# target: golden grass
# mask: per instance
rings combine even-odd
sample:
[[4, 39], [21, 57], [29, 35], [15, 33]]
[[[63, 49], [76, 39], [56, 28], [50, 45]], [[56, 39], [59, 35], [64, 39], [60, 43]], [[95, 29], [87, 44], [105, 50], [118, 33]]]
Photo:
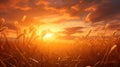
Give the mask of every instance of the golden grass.
[[[25, 30], [22, 32], [18, 30], [16, 34], [18, 34], [15, 39], [12, 40], [7, 37], [6, 32], [4, 32], [4, 29], [0, 31], [0, 67], [120, 67], [120, 57], [119, 59], [120, 53], [119, 55], [120, 47], [120, 36], [115, 34], [117, 33], [115, 30], [111, 36], [107, 37], [104, 36], [105, 34], [101, 35], [103, 36], [92, 37], [90, 35], [92, 31], [91, 29], [86, 36], [81, 38], [78, 38], [75, 42], [70, 44], [62, 43], [53, 43], [55, 42], [47, 43], [47, 44], [41, 40], [37, 41], [36, 42], [37, 36], [34, 34], [36, 34], [35, 29], [34, 27], [31, 27], [27, 30]], [[105, 28], [108, 28], [108, 25], [106, 25]], [[25, 20], [24, 16], [23, 19], [24, 20]], [[2, 28], [2, 27], [0, 28], [1, 30]]]

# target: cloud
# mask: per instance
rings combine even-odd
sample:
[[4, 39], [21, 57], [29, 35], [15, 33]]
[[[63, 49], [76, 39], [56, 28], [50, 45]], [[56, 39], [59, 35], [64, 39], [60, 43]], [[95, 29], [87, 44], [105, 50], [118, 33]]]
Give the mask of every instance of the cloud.
[[107, 30], [112, 31], [116, 30], [120, 31], [120, 23], [119, 22], [120, 20], [112, 20], [112, 21], [105, 23], [107, 22], [100, 22], [94, 23], [91, 25], [94, 29], [95, 33], [97, 31], [101, 31], [106, 29]]
[[64, 28], [64, 30], [58, 33], [63, 35], [58, 37], [62, 39], [73, 39], [77, 37], [79, 35], [73, 35], [75, 34], [79, 33], [77, 34], [85, 32], [81, 29], [84, 29], [84, 27], [67, 27], [69, 28]]
[[116, 30], [120, 31], [120, 22], [119, 24], [118, 20], [114, 20], [116, 21], [112, 21], [108, 26], [108, 29], [111, 30]]
[[51, 7], [58, 10], [59, 12], [59, 10], [64, 8], [66, 10], [64, 11], [68, 13], [72, 16], [79, 16], [79, 17], [84, 19], [85, 17], [85, 21], [90, 22], [96, 22], [109, 20], [113, 19], [112, 20], [116, 19], [113, 17], [120, 15], [120, 8], [119, 10], [120, 5], [120, 1], [118, 0], [58, 0], [56, 1], [52, 0], [55, 2], [51, 2], [51, 0], [49, 0], [49, 7]]
[[87, 15], [86, 19], [87, 21], [96, 22], [108, 20], [112, 19], [119, 14], [120, 16], [120, 8], [119, 10], [120, 5], [120, 1], [118, 0], [104, 0], [106, 1], [103, 0], [101, 3], [97, 4], [95, 8], [94, 7], [95, 10]]
[[3, 11], [8, 12], [19, 10], [19, 12], [22, 11], [27, 11], [31, 9], [32, 9], [31, 3], [30, 0], [23, 0], [25, 1], [19, 0], [0, 0], [0, 10], [1, 8], [0, 12], [5, 12]]
[[[102, 21], [106, 21], [108, 22], [112, 20], [120, 19], [120, 8], [119, 10], [120, 4], [120, 0], [23, 0], [25, 1], [19, 0], [0, 0], [0, 18], [2, 17], [9, 20], [9, 21], [14, 20], [19, 20], [17, 21], [21, 20], [21, 19], [24, 15], [28, 16], [29, 21], [27, 22], [31, 23], [31, 22], [35, 21], [34, 17], [40, 17], [41, 21], [43, 21], [47, 19], [47, 20], [51, 20], [51, 22], [62, 22], [66, 20], [71, 20], [71, 18], [73, 18], [72, 20], [75, 20], [77, 16], [77, 20], [79, 17], [79, 20], [83, 20], [87, 22], [92, 22], [92, 24], [94, 24], [93, 22], [97, 22], [97, 23]], [[54, 17], [56, 18], [50, 18], [46, 19], [48, 18], [46, 17], [52, 15], [59, 15]], [[107, 22], [105, 22], [101, 22], [104, 23], [100, 25], [105, 25], [103, 24]], [[46, 16], [45, 18], [42, 16]], [[39, 23], [41, 22], [36, 22]], [[33, 21], [31, 21], [32, 19]], [[69, 16], [66, 16], [67, 15]]]
[[71, 35], [77, 33], [82, 33], [83, 31], [81, 30], [85, 27], [67, 27], [69, 28], [64, 28], [64, 30], [65, 31], [59, 32], [64, 34]]

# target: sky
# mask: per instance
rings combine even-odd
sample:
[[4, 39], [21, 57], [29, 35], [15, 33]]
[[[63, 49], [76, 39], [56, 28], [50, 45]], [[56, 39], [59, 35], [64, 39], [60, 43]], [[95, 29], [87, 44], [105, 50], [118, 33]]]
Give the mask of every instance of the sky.
[[[94, 32], [98, 31], [99, 32], [105, 29], [104, 28], [106, 25], [110, 31], [114, 31], [115, 30], [119, 31], [120, 29], [120, 0], [23, 0], [0, 0], [0, 13], [1, 23], [3, 20], [1, 19], [5, 19], [6, 24], [5, 25], [9, 28], [7, 29], [16, 30], [17, 27], [13, 24], [16, 22], [20, 23], [24, 23], [23, 24], [23, 27], [26, 27], [30, 25], [40, 25], [42, 29], [43, 28], [50, 28], [56, 32], [56, 31], [62, 33], [69, 35], [78, 34], [87, 34], [88, 31], [92, 29], [93, 33]], [[60, 31], [56, 29], [59, 28], [64, 29]], [[23, 22], [22, 20], [23, 20], [25, 21]], [[25, 18], [23, 19], [21, 18]]]

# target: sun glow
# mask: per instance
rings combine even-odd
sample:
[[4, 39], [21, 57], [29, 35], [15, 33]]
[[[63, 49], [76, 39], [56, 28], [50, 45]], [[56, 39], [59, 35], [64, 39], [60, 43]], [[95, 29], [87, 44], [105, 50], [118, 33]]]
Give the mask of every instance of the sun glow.
[[43, 40], [47, 40], [52, 38], [53, 36], [53, 34], [52, 33], [48, 33], [43, 36]]
[[50, 42], [54, 40], [55, 40], [56, 37], [55, 32], [51, 32], [45, 31], [46, 32], [42, 31], [37, 31], [36, 34], [39, 38], [38, 39], [42, 41], [46, 41]]
[[46, 25], [42, 25], [37, 28], [36, 29], [36, 35], [38, 39], [36, 40], [40, 40], [44, 42], [52, 42], [58, 40], [61, 33], [58, 33], [63, 30], [61, 26], [60, 28], [59, 24], [58, 26], [55, 24], [44, 24]]

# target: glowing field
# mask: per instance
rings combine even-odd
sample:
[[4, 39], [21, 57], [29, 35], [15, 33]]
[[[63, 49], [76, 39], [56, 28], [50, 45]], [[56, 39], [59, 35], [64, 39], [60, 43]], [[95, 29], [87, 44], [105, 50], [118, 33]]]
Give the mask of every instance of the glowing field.
[[[112, 35], [108, 37], [102, 36], [93, 37], [91, 36], [83, 37], [72, 40], [63, 40], [65, 41], [59, 40], [54, 40], [54, 38], [51, 42], [51, 38], [53, 37], [53, 34], [48, 33], [43, 36], [42, 40], [36, 38], [36, 40], [33, 36], [28, 38], [24, 37], [25, 35], [20, 35], [15, 39], [15, 37], [13, 40], [6, 37], [6, 35], [1, 33], [1, 37], [0, 44], [1, 42], [0, 49], [1, 53], [0, 55], [1, 61], [0, 65], [4, 67], [9, 67], [13, 66], [17, 67], [21, 66], [30, 67], [60, 67], [58, 66], [67, 67], [75, 67], [73, 66], [79, 67], [83, 67], [87, 66], [94, 67], [107, 67], [112, 65], [114, 67], [118, 67], [119, 65], [119, 61], [118, 59], [120, 58], [119, 51], [120, 36]], [[26, 33], [26, 37], [27, 35]]]
[[120, 67], [120, 0], [0, 0], [0, 67]]

